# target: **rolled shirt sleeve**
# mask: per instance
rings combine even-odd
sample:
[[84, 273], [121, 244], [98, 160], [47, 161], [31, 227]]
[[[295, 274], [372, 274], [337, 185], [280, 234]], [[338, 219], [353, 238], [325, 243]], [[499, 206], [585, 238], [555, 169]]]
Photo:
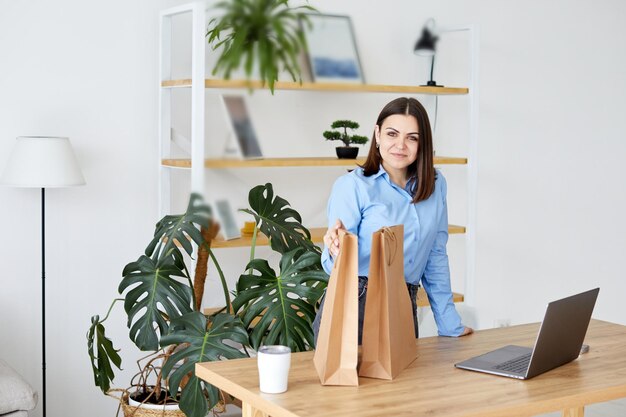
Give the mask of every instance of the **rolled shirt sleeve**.
[[445, 178], [439, 174], [438, 184], [441, 188], [441, 195], [443, 208], [440, 212], [435, 240], [429, 254], [421, 281], [427, 293], [440, 336], [459, 336], [463, 331], [464, 327], [454, 305], [450, 281], [449, 263], [446, 246], [448, 239], [447, 189]]

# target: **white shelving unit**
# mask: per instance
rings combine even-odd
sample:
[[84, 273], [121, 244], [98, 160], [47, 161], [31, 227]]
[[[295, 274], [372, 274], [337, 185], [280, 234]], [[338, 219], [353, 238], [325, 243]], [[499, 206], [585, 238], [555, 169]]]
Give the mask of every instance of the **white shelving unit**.
[[[217, 159], [205, 159], [205, 127], [204, 123], [205, 107], [205, 89], [211, 89], [218, 94], [225, 89], [248, 89], [251, 83], [241, 80], [208, 79], [205, 74], [205, 38], [207, 15], [206, 2], [200, 1], [161, 11], [160, 35], [161, 43], [160, 47], [159, 142], [159, 212], [161, 216], [170, 212], [171, 202], [171, 169], [191, 169], [191, 191], [205, 193], [204, 174], [205, 169], [239, 168], [262, 169], [274, 167], [353, 165], [354, 161], [343, 161], [326, 158], [270, 158], [259, 161], [229, 161]], [[469, 151], [466, 158], [437, 157], [436, 164], [464, 164], [467, 168], [467, 224], [463, 226], [450, 226], [450, 233], [464, 233], [466, 242], [465, 288], [464, 302], [473, 307], [474, 295], [475, 265], [478, 117], [478, 43], [479, 35], [477, 26], [446, 29], [440, 32], [463, 31], [468, 33], [470, 48], [469, 86], [464, 88], [345, 84], [277, 82], [275, 86], [276, 94], [280, 94], [280, 90], [330, 92], [354, 94], [396, 93], [410, 95], [463, 95], [467, 97], [469, 124]], [[179, 88], [191, 88], [191, 159], [171, 159], [172, 127], [172, 90]], [[171, 61], [172, 33], [172, 18], [182, 13], [190, 13], [192, 17], [192, 67], [190, 79], [172, 79]], [[243, 239], [239, 242], [225, 242], [221, 247], [247, 246], [247, 242]], [[260, 86], [253, 82], [251, 86]]]
[[[205, 151], [204, 146], [204, 139], [205, 89], [204, 85], [205, 75], [205, 34], [207, 18], [205, 1], [200, 1], [161, 11], [160, 28], [160, 80], [170, 80], [172, 75], [171, 63], [172, 31], [172, 18], [179, 14], [192, 13], [192, 67], [191, 82], [188, 87], [191, 91], [191, 163], [194, 168], [191, 169], [191, 192], [204, 193], [204, 177], [203, 168]], [[170, 167], [163, 165], [161, 161], [170, 155], [172, 136], [171, 112], [172, 108], [172, 94], [170, 88], [159, 86], [160, 90], [159, 99], [159, 163], [160, 169], [159, 204], [159, 216], [169, 213], [171, 193]]]

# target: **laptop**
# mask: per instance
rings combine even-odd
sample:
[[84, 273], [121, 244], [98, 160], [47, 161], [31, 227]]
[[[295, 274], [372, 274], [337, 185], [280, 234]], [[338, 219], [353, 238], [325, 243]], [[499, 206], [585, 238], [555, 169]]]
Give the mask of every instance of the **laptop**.
[[588, 291], [549, 303], [535, 343], [534, 348], [510, 345], [498, 349], [456, 364], [457, 368], [520, 379], [528, 379], [570, 362], [579, 356], [599, 291], [599, 287]]

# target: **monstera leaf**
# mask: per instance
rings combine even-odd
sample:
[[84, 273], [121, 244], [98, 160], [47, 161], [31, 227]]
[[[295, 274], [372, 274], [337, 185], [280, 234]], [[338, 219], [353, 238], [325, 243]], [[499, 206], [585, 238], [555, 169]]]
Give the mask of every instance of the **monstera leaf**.
[[274, 196], [272, 184], [268, 183], [264, 186], [260, 185], [253, 188], [249, 193], [248, 201], [252, 210], [248, 209], [242, 210], [254, 216], [257, 224], [262, 232], [269, 237], [271, 248], [279, 253], [284, 254], [294, 249], [303, 247], [310, 251], [321, 253], [320, 249], [312, 243], [310, 232], [301, 223], [301, 217], [299, 213], [290, 207], [288, 201], [278, 196]]
[[[243, 308], [241, 316], [244, 324], [251, 332], [250, 337], [251, 345], [257, 350], [262, 344], [269, 345], [278, 344], [290, 346], [293, 351], [302, 351], [313, 345], [312, 323], [315, 317], [314, 305], [319, 300], [328, 278], [324, 271], [314, 267], [320, 263], [320, 255], [300, 248], [286, 253], [282, 256], [280, 263], [280, 275], [276, 274], [265, 259], [254, 259], [245, 268], [253, 273], [240, 275], [237, 285], [237, 295], [233, 302], [233, 306], [236, 312]], [[251, 324], [256, 318], [260, 319], [252, 328]]]
[[188, 278], [172, 256], [160, 257], [157, 261], [143, 255], [135, 262], [129, 263], [123, 270], [123, 278], [118, 289], [120, 294], [130, 287], [134, 287], [125, 295], [124, 308], [128, 315], [128, 326], [130, 330], [130, 337], [140, 350], [157, 350], [159, 346], [156, 325], [161, 335], [167, 334], [169, 328], [168, 320], [179, 316], [192, 310], [192, 290], [190, 286], [180, 282], [177, 278]]
[[105, 329], [98, 315], [91, 317], [91, 325], [87, 334], [88, 344], [88, 351], [91, 361], [95, 385], [99, 387], [106, 394], [110, 388], [110, 384], [114, 378], [114, 374], [112, 364], [121, 370], [121, 358], [118, 354], [118, 350], [114, 349], [112, 342], [105, 336]]
[[[161, 345], [164, 349], [167, 345], [184, 344], [185, 348], [174, 353], [165, 363], [162, 370], [164, 375], [169, 375], [169, 387], [172, 392], [177, 392], [183, 377], [193, 372], [196, 363], [224, 359], [231, 359], [245, 357], [243, 353], [232, 347], [224, 344], [225, 339], [248, 346], [248, 335], [240, 320], [232, 315], [222, 313], [212, 317], [208, 320], [204, 315], [198, 312], [192, 312], [171, 320], [171, 332], [161, 338]], [[203, 382], [193, 374], [181, 393], [180, 408], [189, 417], [203, 417], [207, 415], [207, 411], [215, 406], [220, 399], [216, 388]], [[172, 372], [174, 365], [185, 360], [176, 370]], [[208, 403], [204, 393], [205, 387], [209, 395]]]
[[191, 238], [199, 247], [204, 241], [200, 231], [200, 226], [208, 227], [211, 217], [210, 207], [202, 203], [202, 198], [200, 195], [193, 193], [190, 198], [186, 212], [181, 215], [168, 215], [161, 219], [157, 224], [153, 239], [145, 250], [145, 255], [154, 257], [153, 255], [159, 256], [162, 254], [179, 253], [176, 243], [177, 242], [181, 245], [188, 255], [192, 256], [193, 247], [190, 241]]

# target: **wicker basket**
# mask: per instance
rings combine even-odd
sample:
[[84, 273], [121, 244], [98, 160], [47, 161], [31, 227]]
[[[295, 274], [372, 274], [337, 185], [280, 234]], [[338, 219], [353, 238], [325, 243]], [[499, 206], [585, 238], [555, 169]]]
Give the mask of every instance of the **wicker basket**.
[[[111, 389], [106, 393], [120, 402], [117, 415], [119, 416], [119, 410], [122, 409], [124, 417], [187, 417], [180, 409], [171, 410], [155, 409], [150, 409], [142, 407], [133, 406], [128, 404], [129, 393], [127, 389]], [[215, 416], [226, 411], [225, 399], [223, 393], [220, 391], [222, 399], [212, 410], [210, 410], [208, 415], [212, 414]], [[119, 397], [113, 394], [115, 393], [120, 393]], [[231, 401], [231, 403], [236, 404], [236, 403]]]
[[[129, 405], [128, 400], [129, 394], [127, 390], [123, 389], [111, 389], [106, 393], [120, 401], [120, 408], [122, 409], [124, 417], [186, 417], [184, 413], [179, 409], [171, 410], [155, 409], [151, 409]], [[113, 392], [120, 392], [122, 396], [118, 397], [112, 393]], [[119, 408], [118, 410], [118, 416], [119, 414]]]

